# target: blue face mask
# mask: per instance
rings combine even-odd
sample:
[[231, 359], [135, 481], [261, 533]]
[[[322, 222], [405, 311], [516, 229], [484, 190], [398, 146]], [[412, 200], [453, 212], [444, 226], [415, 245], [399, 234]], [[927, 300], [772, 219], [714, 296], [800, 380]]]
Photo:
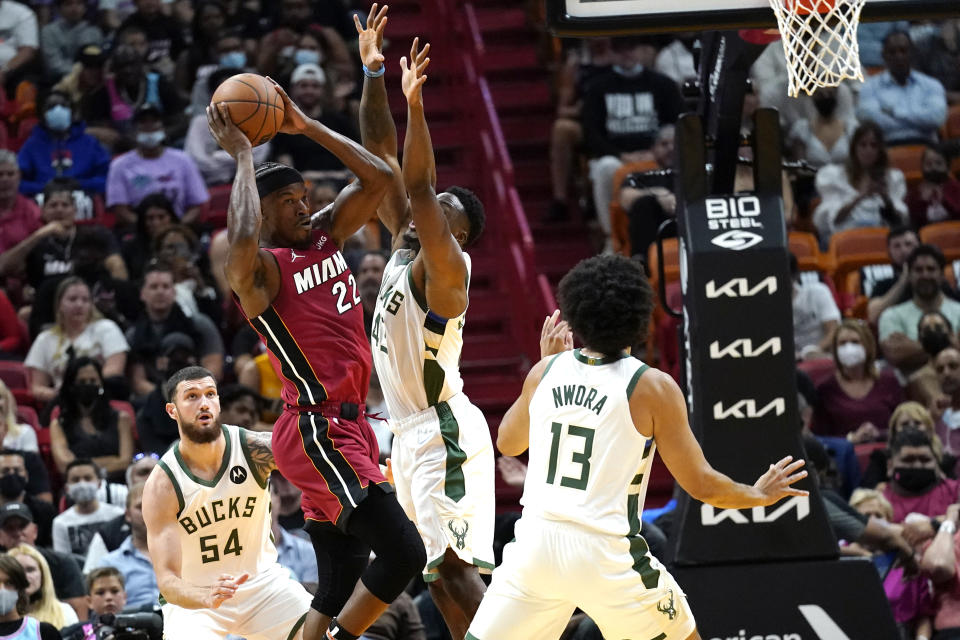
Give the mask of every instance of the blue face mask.
[[46, 111], [44, 115], [46, 126], [53, 131], [61, 132], [66, 131], [70, 126], [72, 122], [72, 112], [69, 106], [62, 105], [55, 105]]
[[294, 61], [297, 65], [308, 64], [319, 64], [321, 59], [318, 51], [313, 50], [297, 49], [294, 54]]
[[247, 60], [245, 52], [241, 51], [232, 51], [221, 55], [219, 59], [219, 64], [221, 68], [245, 68]]
[[639, 75], [643, 72], [644, 68], [642, 64], [637, 64], [632, 67], [625, 67], [621, 65], [613, 65], [613, 70], [619, 74], [628, 77], [634, 77]]

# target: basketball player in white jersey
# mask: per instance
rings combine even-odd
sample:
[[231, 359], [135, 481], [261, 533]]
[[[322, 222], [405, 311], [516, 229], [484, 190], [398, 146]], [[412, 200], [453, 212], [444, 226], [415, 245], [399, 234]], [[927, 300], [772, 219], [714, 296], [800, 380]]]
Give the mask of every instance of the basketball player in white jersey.
[[789, 456], [776, 463], [751, 486], [736, 482], [710, 467], [688, 425], [684, 397], [672, 377], [629, 356], [629, 347], [645, 334], [652, 308], [652, 291], [638, 264], [621, 256], [598, 256], [579, 263], [559, 284], [559, 300], [563, 317], [584, 346], [580, 349], [566, 350], [541, 360], [528, 374], [521, 395], [501, 421], [496, 445], [503, 454], [516, 456], [529, 448], [529, 460], [515, 542], [509, 544], [466, 638], [476, 640], [557, 640], [577, 606], [594, 620], [605, 638], [613, 640], [696, 640], [700, 638], [685, 596], [671, 575], [652, 557], [640, 531], [644, 497], [656, 448], [681, 487], [696, 499], [723, 508], [739, 509], [772, 504], [785, 497], [808, 494], [790, 486], [807, 475]]
[[147, 529], [149, 550], [163, 604], [164, 637], [170, 640], [215, 640], [234, 634], [250, 640], [301, 639], [303, 623], [313, 597], [277, 563], [277, 553], [271, 538], [269, 474], [276, 467], [270, 445], [271, 433], [251, 432], [236, 426], [221, 425], [218, 391], [213, 375], [203, 367], [192, 366], [175, 373], [165, 385], [168, 415], [177, 422], [181, 438], [167, 450], [147, 480], [143, 496], [143, 513]]
[[437, 195], [435, 163], [421, 95], [429, 45], [419, 51], [417, 39], [411, 47], [409, 69], [404, 58], [401, 83], [409, 106], [402, 172], [398, 164], [396, 132], [386, 99], [381, 45], [387, 10], [373, 5], [365, 28], [355, 19], [366, 76], [360, 118], [364, 146], [392, 166], [396, 179], [377, 211], [393, 238], [393, 254], [385, 268], [371, 331], [373, 358], [395, 435], [391, 456], [397, 499], [420, 532], [428, 555], [423, 575], [454, 639], [462, 640], [485, 591], [478, 570], [491, 571], [494, 561], [492, 546], [495, 511], [495, 483], [492, 441], [484, 415], [465, 397], [459, 367], [471, 261], [463, 250], [477, 240], [484, 227], [484, 208], [472, 192], [455, 186]]

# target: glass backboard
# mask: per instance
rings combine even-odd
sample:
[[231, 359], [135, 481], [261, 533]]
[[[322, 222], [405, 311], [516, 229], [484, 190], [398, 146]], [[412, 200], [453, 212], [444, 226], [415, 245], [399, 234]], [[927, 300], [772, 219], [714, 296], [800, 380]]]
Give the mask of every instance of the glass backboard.
[[[546, 0], [548, 26], [556, 36], [572, 36], [611, 35], [652, 32], [720, 30], [746, 28], [776, 28], [776, 19], [768, 0]], [[939, 19], [960, 17], [960, 0], [868, 0], [860, 18], [865, 21], [876, 21], [910, 19]]]

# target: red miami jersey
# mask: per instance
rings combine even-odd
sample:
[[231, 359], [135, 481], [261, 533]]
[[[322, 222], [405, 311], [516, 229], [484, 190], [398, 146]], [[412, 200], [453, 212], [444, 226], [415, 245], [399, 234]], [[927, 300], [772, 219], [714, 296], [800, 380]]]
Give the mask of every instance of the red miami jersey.
[[363, 312], [356, 281], [334, 241], [323, 231], [314, 229], [309, 249], [276, 248], [265, 249], [276, 258], [280, 273], [280, 288], [271, 305], [249, 322], [265, 342], [273, 368], [282, 382], [282, 399], [289, 405], [305, 406], [316, 405], [328, 400], [363, 404], [367, 393], [371, 368], [371, 352], [364, 328]]

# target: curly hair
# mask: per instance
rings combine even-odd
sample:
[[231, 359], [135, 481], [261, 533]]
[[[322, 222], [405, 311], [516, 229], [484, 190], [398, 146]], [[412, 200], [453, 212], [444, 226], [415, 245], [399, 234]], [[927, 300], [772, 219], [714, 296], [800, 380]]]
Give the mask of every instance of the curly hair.
[[568, 322], [576, 336], [589, 348], [605, 355], [614, 355], [635, 343], [647, 330], [653, 308], [653, 291], [639, 263], [619, 255], [602, 255], [583, 260], [564, 276], [559, 285], [558, 295], [562, 318]]
[[475, 193], [470, 190], [463, 187], [456, 186], [452, 186], [446, 189], [446, 192], [454, 196], [459, 200], [463, 207], [468, 220], [469, 228], [468, 236], [464, 244], [464, 248], [468, 247], [474, 244], [482, 234], [485, 228], [485, 210], [483, 205]]

